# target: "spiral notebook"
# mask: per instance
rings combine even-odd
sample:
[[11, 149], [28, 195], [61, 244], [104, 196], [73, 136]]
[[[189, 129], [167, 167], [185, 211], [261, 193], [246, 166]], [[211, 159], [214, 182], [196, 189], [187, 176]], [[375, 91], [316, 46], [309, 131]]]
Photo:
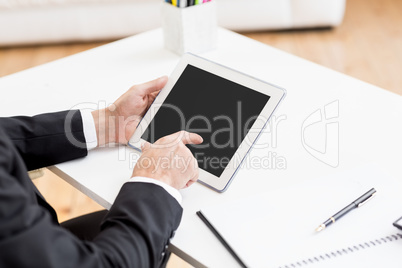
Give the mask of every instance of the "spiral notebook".
[[[284, 268], [309, 266], [326, 267], [400, 267], [402, 260], [402, 233], [391, 224], [402, 214], [402, 182], [387, 175], [376, 168], [369, 166], [359, 168], [298, 184], [291, 187], [267, 192], [261, 195], [244, 198], [225, 204], [201, 209], [204, 215], [234, 250], [247, 267], [280, 267]], [[363, 206], [351, 212], [337, 222], [320, 233], [315, 233], [315, 228], [333, 214], [373, 187], [377, 189], [377, 196]]]

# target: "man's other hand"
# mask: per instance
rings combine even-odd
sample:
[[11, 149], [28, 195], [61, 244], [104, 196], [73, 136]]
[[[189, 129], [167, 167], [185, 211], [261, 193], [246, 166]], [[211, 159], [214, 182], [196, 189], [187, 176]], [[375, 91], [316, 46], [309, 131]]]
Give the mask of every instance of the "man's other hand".
[[98, 141], [98, 146], [100, 146], [111, 143], [127, 144], [128, 141], [134, 133], [138, 124], [162, 88], [166, 85], [168, 78], [165, 76], [158, 79], [142, 84], [133, 86], [125, 93], [115, 101], [112, 105], [105, 109], [92, 112], [95, 123]]

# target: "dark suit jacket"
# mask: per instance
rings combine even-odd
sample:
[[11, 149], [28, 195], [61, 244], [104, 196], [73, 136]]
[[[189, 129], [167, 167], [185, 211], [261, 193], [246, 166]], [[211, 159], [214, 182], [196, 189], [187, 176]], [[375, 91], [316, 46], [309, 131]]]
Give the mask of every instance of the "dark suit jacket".
[[81, 148], [74, 146], [67, 138], [64, 124], [66, 120], [71, 121], [69, 132], [78, 141], [85, 144], [81, 115], [79, 111], [39, 115], [34, 117], [0, 118], [0, 267], [155, 267], [159, 266], [169, 241], [179, 224], [183, 209], [164, 189], [156, 185], [144, 183], [127, 183], [122, 187], [116, 200], [102, 224], [100, 233], [92, 242], [80, 240], [70, 232], [59, 226], [55, 212], [45, 201], [27, 175], [27, 170], [43, 167], [86, 156], [87, 150], [85, 146]]

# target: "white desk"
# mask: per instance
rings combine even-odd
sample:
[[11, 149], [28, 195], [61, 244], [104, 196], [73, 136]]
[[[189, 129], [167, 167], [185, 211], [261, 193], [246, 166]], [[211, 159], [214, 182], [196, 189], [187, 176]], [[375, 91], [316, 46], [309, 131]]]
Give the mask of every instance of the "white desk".
[[[288, 118], [277, 124], [277, 147], [272, 149], [277, 155], [286, 159], [286, 170], [244, 167], [240, 170], [226, 194], [218, 194], [198, 184], [182, 192], [184, 211], [182, 223], [172, 243], [171, 250], [196, 266], [205, 265], [209, 267], [237, 267], [236, 262], [194, 213], [200, 208], [275, 189], [298, 181], [336, 172], [365, 163], [375, 162], [394, 176], [402, 178], [402, 98], [394, 94], [233, 33], [220, 29], [218, 49], [202, 56], [278, 85], [287, 89], [288, 94], [275, 116]], [[163, 49], [161, 30], [155, 30], [113, 43], [0, 79], [0, 97], [1, 117], [22, 114], [32, 115], [45, 112], [84, 107], [94, 107], [98, 100], [103, 100], [103, 104], [112, 102], [133, 84], [140, 83], [171, 72], [178, 61], [179, 57]], [[107, 208], [112, 204], [121, 186], [130, 175], [138, 153], [128, 148], [110, 148], [91, 151], [86, 158], [58, 165], [52, 169], [77, 188]], [[315, 111], [334, 101], [339, 101], [339, 118], [334, 118], [339, 125], [339, 164], [336, 169], [312, 157], [304, 148], [301, 141], [302, 123]], [[322, 126], [316, 125], [305, 132], [309, 145], [318, 146], [324, 132]], [[256, 144], [269, 143], [274, 135], [267, 128]], [[268, 155], [268, 149], [252, 149], [248, 158]]]

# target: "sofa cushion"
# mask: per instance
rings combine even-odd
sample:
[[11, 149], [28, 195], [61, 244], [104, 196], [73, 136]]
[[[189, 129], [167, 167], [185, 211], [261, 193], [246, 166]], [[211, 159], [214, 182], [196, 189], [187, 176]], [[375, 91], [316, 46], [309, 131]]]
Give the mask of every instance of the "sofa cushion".
[[[161, 22], [160, 9], [162, 0], [0, 0], [0, 25], [6, 25], [6, 27], [0, 27], [0, 46], [20, 44], [30, 44], [113, 39], [124, 37], [155, 28], [160, 26]], [[243, 31], [256, 30], [271, 30], [295, 28], [318, 27], [336, 26], [340, 24], [343, 17], [346, 0], [332, 0], [328, 1], [318, 0], [212, 0], [217, 2], [218, 24], [223, 27], [233, 30]]]
[[73, 5], [92, 4], [111, 3], [134, 2], [140, 2], [145, 0], [0, 0], [0, 9], [17, 9], [24, 8], [41, 7], [58, 6]]

